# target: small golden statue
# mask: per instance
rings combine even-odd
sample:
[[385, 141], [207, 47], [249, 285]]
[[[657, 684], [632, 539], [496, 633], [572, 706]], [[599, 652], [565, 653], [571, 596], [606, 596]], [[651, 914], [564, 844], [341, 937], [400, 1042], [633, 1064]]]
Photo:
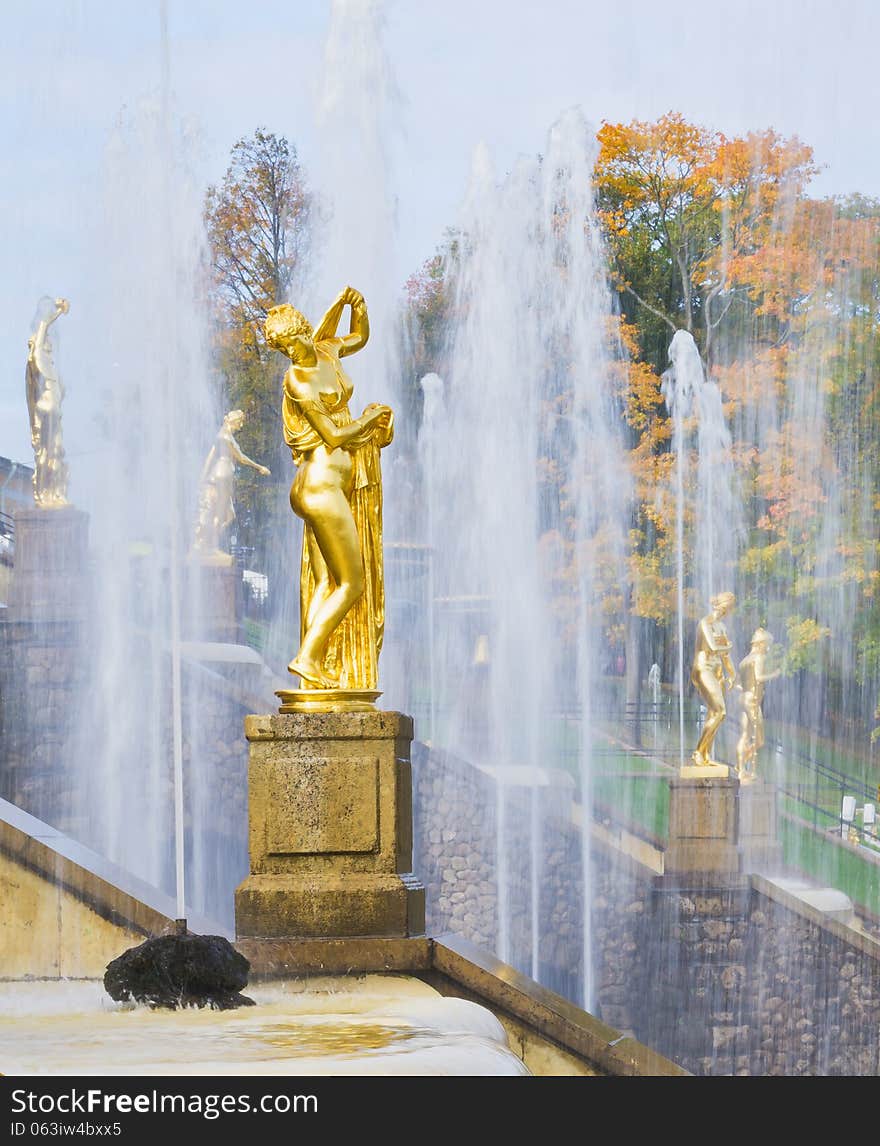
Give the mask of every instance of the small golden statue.
[[245, 417], [243, 411], [236, 409], [227, 413], [203, 465], [199, 490], [199, 509], [192, 554], [205, 563], [231, 565], [232, 556], [220, 548], [222, 536], [236, 518], [232, 494], [236, 463], [252, 468], [264, 476], [269, 476], [270, 470], [245, 455], [241, 450], [234, 436], [244, 425]]
[[722, 619], [731, 611], [735, 603], [733, 592], [724, 591], [711, 598], [711, 613], [699, 620], [691, 678], [707, 709], [707, 714], [696, 749], [691, 758], [694, 767], [727, 767], [712, 760], [712, 751], [715, 737], [726, 716], [725, 691], [729, 691], [736, 682], [736, 673], [731, 660], [732, 646]]
[[68, 469], [65, 460], [61, 427], [61, 409], [64, 393], [54, 360], [54, 350], [49, 330], [58, 317], [69, 312], [69, 301], [58, 297], [51, 305], [51, 311], [45, 311], [43, 317], [38, 318], [34, 332], [28, 340], [28, 355], [26, 367], [26, 393], [34, 455], [33, 491], [36, 505], [46, 508], [57, 508], [67, 506]]
[[[282, 712], [311, 707], [370, 707], [377, 696], [378, 658], [384, 634], [384, 589], [380, 452], [393, 438], [393, 413], [387, 405], [370, 404], [359, 418], [353, 420], [348, 407], [354, 388], [339, 360], [361, 350], [369, 338], [369, 322], [364, 298], [356, 289], [345, 287], [314, 330], [306, 318], [289, 304], [271, 308], [265, 326], [268, 345], [283, 352], [292, 362], [285, 375], [282, 413], [285, 438], [298, 469], [290, 491], [291, 508], [305, 522], [300, 581], [300, 647], [287, 669], [302, 680], [301, 692], [282, 692]], [[346, 305], [350, 308], [349, 334], [337, 337], [336, 332]], [[323, 697], [308, 694], [308, 690], [322, 690]]]
[[737, 774], [741, 783], [754, 782], [757, 752], [765, 744], [762, 704], [766, 682], [780, 676], [780, 670], [766, 672], [766, 658], [773, 639], [772, 634], [759, 627], [752, 636], [750, 650], [739, 666], [739, 679], [742, 690], [740, 723], [741, 733], [737, 746]]

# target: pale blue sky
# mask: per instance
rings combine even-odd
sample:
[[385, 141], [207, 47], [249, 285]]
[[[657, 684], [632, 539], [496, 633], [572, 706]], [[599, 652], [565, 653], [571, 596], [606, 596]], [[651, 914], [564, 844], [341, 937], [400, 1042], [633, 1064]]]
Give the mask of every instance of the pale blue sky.
[[[401, 282], [435, 247], [458, 212], [474, 147], [485, 140], [502, 171], [520, 151], [538, 152], [551, 122], [567, 107], [578, 103], [590, 121], [654, 117], [672, 109], [729, 133], [770, 126], [808, 141], [826, 170], [814, 186], [819, 193], [859, 191], [880, 196], [880, 133], [877, 126], [876, 46], [880, 41], [880, 6], [873, 0], [747, 0], [724, 7], [678, 0], [601, 0], [388, 0], [386, 46], [401, 98], [394, 159], [399, 225], [398, 250], [388, 273]], [[4, 273], [0, 282], [0, 454], [30, 462], [23, 375], [29, 324], [41, 294], [67, 294], [73, 306], [63, 325], [59, 362], [68, 390], [64, 423], [74, 476], [77, 454], [87, 453], [91, 416], [88, 365], [100, 316], [87, 313], [88, 283], [95, 275], [93, 237], [105, 149], [120, 111], [159, 89], [160, 0], [46, 0], [41, 5], [0, 0], [0, 211]], [[221, 177], [233, 142], [261, 124], [296, 143], [307, 173], [320, 170], [322, 145], [315, 127], [315, 95], [330, 12], [330, 0], [167, 0], [175, 106], [199, 139], [191, 162], [205, 185]]]

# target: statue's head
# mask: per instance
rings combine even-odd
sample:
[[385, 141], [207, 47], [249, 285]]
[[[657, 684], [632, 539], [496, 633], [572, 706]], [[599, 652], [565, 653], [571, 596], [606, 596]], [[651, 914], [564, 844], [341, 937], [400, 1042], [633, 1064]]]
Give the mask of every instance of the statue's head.
[[314, 329], [305, 316], [288, 303], [270, 308], [265, 323], [265, 335], [267, 343], [271, 348], [278, 350], [285, 354], [293, 361], [298, 361], [304, 358], [308, 360], [314, 358]]
[[235, 409], [227, 413], [224, 418], [225, 425], [232, 431], [235, 432], [242, 428], [246, 420], [244, 412], [240, 409]]
[[753, 634], [751, 640], [751, 646], [753, 650], [765, 652], [773, 642], [774, 638], [769, 632], [762, 628], [757, 628]]
[[720, 615], [724, 615], [732, 609], [735, 603], [735, 595], [729, 591], [724, 591], [712, 597], [710, 602], [712, 609]]

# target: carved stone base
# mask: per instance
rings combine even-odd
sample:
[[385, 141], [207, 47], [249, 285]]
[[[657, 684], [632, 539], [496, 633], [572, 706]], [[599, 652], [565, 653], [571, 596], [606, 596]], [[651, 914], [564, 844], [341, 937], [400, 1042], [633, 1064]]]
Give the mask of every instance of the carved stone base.
[[242, 938], [392, 936], [403, 937], [424, 934], [424, 888], [412, 873], [411, 718], [399, 713], [375, 711], [315, 712], [246, 717], [245, 732], [250, 744], [249, 782], [250, 874], [238, 888], [235, 895], [236, 936]]
[[183, 618], [184, 635], [188, 639], [235, 643], [238, 639], [238, 588], [239, 574], [230, 557], [226, 562], [220, 562], [199, 554], [191, 557], [187, 564], [185, 589], [187, 606]]
[[682, 775], [670, 782], [669, 841], [664, 860], [664, 873], [672, 875], [705, 875], [722, 876], [750, 872], [771, 872], [782, 867], [782, 846], [777, 837], [777, 793], [774, 785], [758, 780], [744, 786], [735, 778], [687, 777]]
[[676, 777], [670, 781], [669, 841], [664, 860], [664, 873], [669, 874], [697, 873], [730, 874], [740, 872], [740, 859], [738, 845], [738, 784], [736, 780], [722, 777]]
[[775, 786], [760, 779], [754, 779], [747, 784], [741, 784], [739, 792], [739, 840], [741, 856], [741, 870], [748, 872], [771, 872], [780, 870], [783, 862], [782, 845], [778, 838], [777, 815], [777, 790]]
[[296, 878], [289, 876], [250, 876], [236, 892], [236, 930], [238, 936], [283, 937], [403, 937], [423, 934], [425, 929], [424, 889], [413, 875], [345, 874], [347, 875]]
[[16, 509], [14, 516], [15, 540], [14, 567], [10, 585], [7, 619], [18, 621], [68, 621], [82, 619], [87, 607], [88, 535], [89, 518], [86, 513], [71, 506], [47, 509], [36, 507], [27, 509]]

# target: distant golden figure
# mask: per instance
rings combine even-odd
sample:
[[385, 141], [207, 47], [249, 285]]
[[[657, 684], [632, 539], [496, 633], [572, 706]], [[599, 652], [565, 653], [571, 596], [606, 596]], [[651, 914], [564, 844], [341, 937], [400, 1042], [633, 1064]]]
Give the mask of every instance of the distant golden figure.
[[[283, 415], [284, 435], [298, 469], [290, 491], [291, 508], [305, 522], [300, 581], [300, 647], [288, 668], [308, 689], [374, 690], [378, 681], [378, 658], [384, 634], [384, 590], [380, 452], [393, 438], [393, 413], [388, 406], [373, 403], [354, 421], [348, 408], [354, 387], [339, 361], [363, 348], [369, 338], [369, 322], [364, 298], [356, 289], [345, 287], [314, 330], [305, 317], [289, 305], [276, 306], [268, 312], [265, 329], [268, 344], [286, 354], [292, 363], [284, 378]], [[336, 332], [345, 307], [350, 307], [349, 334], [337, 337]]]
[[731, 611], [735, 603], [734, 593], [722, 591], [711, 599], [711, 613], [699, 620], [691, 678], [707, 709], [706, 719], [692, 761], [695, 766], [714, 765], [718, 763], [712, 759], [712, 750], [716, 734], [726, 715], [725, 692], [732, 688], [736, 680], [736, 673], [731, 660], [732, 646], [722, 619]]
[[773, 639], [772, 634], [759, 627], [752, 636], [750, 650], [739, 666], [739, 679], [742, 690], [740, 723], [741, 733], [737, 746], [737, 773], [741, 782], [751, 782], [755, 777], [757, 752], [765, 744], [762, 706], [765, 683], [780, 676], [780, 670], [766, 672], [766, 658]]
[[61, 408], [64, 392], [55, 363], [50, 327], [61, 315], [69, 312], [69, 301], [58, 297], [52, 302], [45, 298], [33, 333], [28, 342], [28, 355], [26, 367], [26, 393], [34, 455], [33, 491], [36, 504], [46, 508], [56, 508], [68, 505], [67, 495], [68, 473], [63, 445], [61, 425]]
[[234, 436], [244, 425], [245, 416], [242, 410], [234, 410], [227, 413], [205, 460], [200, 478], [198, 519], [195, 534], [194, 549], [200, 556], [227, 563], [231, 561], [230, 555], [221, 549], [222, 536], [235, 519], [233, 497], [233, 481], [236, 463], [252, 468], [264, 476], [269, 476], [270, 470], [245, 455], [241, 450]]

